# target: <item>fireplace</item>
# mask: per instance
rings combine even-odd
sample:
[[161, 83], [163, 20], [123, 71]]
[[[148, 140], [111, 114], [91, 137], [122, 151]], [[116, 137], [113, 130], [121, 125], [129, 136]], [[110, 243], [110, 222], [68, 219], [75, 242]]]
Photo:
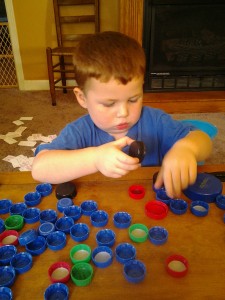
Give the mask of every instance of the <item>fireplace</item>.
[[160, 91], [176, 91], [225, 90], [225, 1], [209, 0], [182, 0], [144, 0], [143, 15], [143, 38], [142, 43], [146, 53], [147, 63], [146, 75], [144, 88], [145, 92]]

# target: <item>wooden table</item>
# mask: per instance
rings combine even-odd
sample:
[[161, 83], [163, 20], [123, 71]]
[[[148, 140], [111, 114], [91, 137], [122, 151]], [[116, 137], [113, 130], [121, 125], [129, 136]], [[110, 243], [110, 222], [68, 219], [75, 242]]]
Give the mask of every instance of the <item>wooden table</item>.
[[[70, 294], [70, 299], [97, 299], [130, 299], [158, 299], [162, 300], [171, 299], [186, 299], [190, 300], [213, 299], [217, 300], [225, 298], [224, 280], [225, 276], [225, 225], [223, 221], [224, 211], [218, 208], [215, 204], [210, 204], [209, 216], [203, 217], [197, 217], [191, 214], [190, 209], [185, 215], [175, 215], [170, 211], [165, 219], [156, 221], [145, 216], [144, 205], [150, 200], [156, 199], [152, 187], [152, 175], [159, 169], [155, 168], [142, 168], [118, 180], [114, 180], [104, 177], [100, 174], [84, 177], [75, 181], [78, 193], [73, 202], [78, 205], [85, 200], [91, 199], [97, 201], [99, 209], [104, 210], [109, 213], [109, 224], [104, 228], [112, 228], [116, 234], [116, 242], [112, 250], [121, 242], [129, 242], [135, 246], [137, 253], [137, 259], [142, 261], [146, 267], [147, 273], [144, 281], [138, 284], [133, 284], [126, 281], [123, 275], [123, 266], [114, 259], [112, 265], [104, 269], [97, 268], [91, 261], [94, 271], [94, 276], [90, 285], [85, 287], [78, 287], [70, 280], [67, 284]], [[68, 234], [66, 247], [62, 250], [55, 252], [49, 249], [39, 256], [33, 257], [33, 268], [26, 273], [18, 275], [12, 288], [14, 299], [30, 299], [35, 300], [43, 299], [44, 290], [51, 284], [48, 275], [48, 269], [51, 264], [58, 261], [66, 261], [72, 265], [69, 256], [70, 249], [77, 244]], [[169, 233], [167, 244], [159, 246], [154, 245], [148, 240], [143, 243], [135, 243], [130, 240], [127, 229], [117, 229], [113, 223], [113, 214], [119, 211], [125, 211], [131, 214], [133, 223], [143, 223], [149, 228], [156, 225], [165, 227]], [[0, 199], [7, 198], [11, 199], [14, 203], [23, 201], [23, 197], [27, 192], [34, 191], [37, 184], [32, 178], [29, 172], [0, 173]], [[179, 254], [185, 257], [189, 263], [189, 270], [186, 276], [182, 278], [172, 278], [165, 270], [165, 259], [172, 254]], [[128, 195], [128, 187], [133, 184], [142, 184], [146, 189], [146, 196], [139, 201], [131, 199]], [[95, 239], [96, 234], [101, 228], [92, 227], [88, 216], [82, 216], [79, 222], [84, 222], [89, 225], [91, 230], [89, 238], [84, 242], [94, 249], [97, 245]], [[49, 208], [56, 209], [55, 185], [53, 193], [43, 199], [38, 207], [43, 210]], [[225, 170], [225, 165], [199, 166], [199, 171], [209, 171]], [[39, 222], [32, 224], [26, 224], [21, 232], [33, 228], [38, 228]], [[18, 251], [24, 251], [24, 247], [18, 246]], [[7, 214], [0, 217], [4, 219], [8, 217]], [[59, 212], [58, 217], [63, 216]]]

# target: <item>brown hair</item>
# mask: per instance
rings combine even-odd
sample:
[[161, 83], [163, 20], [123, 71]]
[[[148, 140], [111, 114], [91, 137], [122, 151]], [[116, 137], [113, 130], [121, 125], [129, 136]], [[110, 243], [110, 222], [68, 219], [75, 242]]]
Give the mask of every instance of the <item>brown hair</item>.
[[144, 76], [145, 68], [145, 54], [141, 46], [136, 40], [121, 33], [109, 31], [110, 32], [105, 32], [93, 34], [81, 39], [78, 44], [73, 57], [73, 61], [75, 69], [75, 78], [78, 85], [81, 89], [83, 89], [87, 80], [92, 77], [101, 81], [106, 82], [113, 78], [124, 84], [136, 77]]

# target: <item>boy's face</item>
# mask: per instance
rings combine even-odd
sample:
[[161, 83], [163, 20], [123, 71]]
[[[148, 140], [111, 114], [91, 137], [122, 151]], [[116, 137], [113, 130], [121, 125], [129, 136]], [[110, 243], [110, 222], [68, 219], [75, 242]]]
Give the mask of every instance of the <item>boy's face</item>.
[[113, 79], [105, 83], [91, 77], [87, 82], [85, 95], [77, 86], [74, 91], [78, 101], [82, 107], [86, 108], [96, 126], [113, 136], [116, 140], [126, 135], [129, 129], [139, 120], [142, 108], [143, 88], [143, 78], [134, 79], [125, 85], [124, 85]]

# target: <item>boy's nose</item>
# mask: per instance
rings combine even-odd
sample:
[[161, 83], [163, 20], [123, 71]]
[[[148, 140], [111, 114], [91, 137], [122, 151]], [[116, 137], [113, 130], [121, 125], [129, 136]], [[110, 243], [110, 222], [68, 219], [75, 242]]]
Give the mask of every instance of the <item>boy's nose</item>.
[[119, 107], [118, 114], [117, 112], [118, 117], [126, 117], [128, 114], [128, 109], [127, 105], [122, 105]]

